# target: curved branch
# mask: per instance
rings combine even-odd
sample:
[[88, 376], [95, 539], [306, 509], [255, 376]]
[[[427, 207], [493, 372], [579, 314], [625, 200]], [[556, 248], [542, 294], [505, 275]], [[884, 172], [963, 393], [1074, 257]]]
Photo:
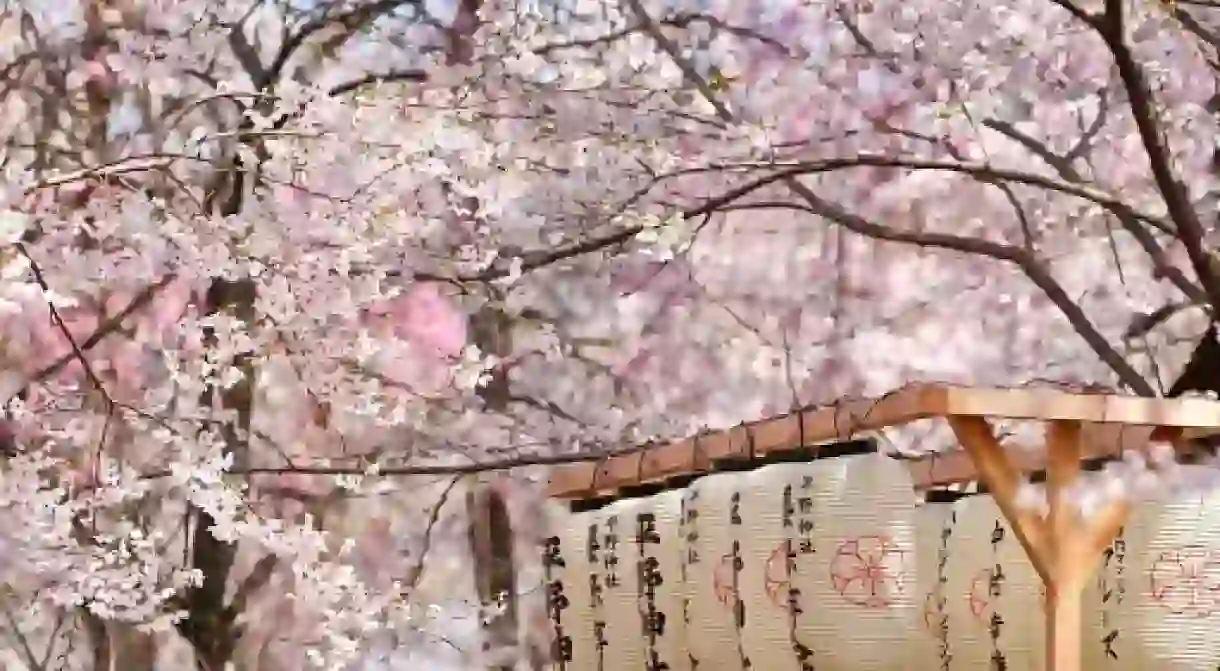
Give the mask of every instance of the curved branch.
[[[1068, 155], [1060, 156], [1051, 151], [1044, 143], [1020, 131], [1006, 122], [990, 119], [983, 121], [984, 125], [1014, 141], [1039, 158], [1058, 173], [1061, 178], [1070, 183], [1082, 184], [1086, 179], [1072, 165], [1073, 160], [1086, 155], [1092, 139], [1104, 123], [1104, 115], [1100, 110], [1098, 117], [1086, 132], [1076, 147]], [[1202, 288], [1190, 280], [1180, 268], [1170, 262], [1159, 242], [1141, 222], [1130, 216], [1114, 213], [1118, 222], [1147, 254], [1154, 267], [1153, 277], [1164, 276], [1192, 301], [1199, 303], [1207, 302], [1207, 296]], [[1107, 98], [1103, 96], [1100, 101], [1104, 102]]]
[[1220, 307], [1220, 276], [1211, 269], [1207, 252], [1204, 247], [1205, 229], [1198, 213], [1191, 204], [1188, 190], [1171, 169], [1168, 146], [1156, 119], [1153, 94], [1141, 68], [1125, 41], [1124, 0], [1106, 0], [1104, 14], [1087, 22], [1101, 37], [1111, 52], [1121, 80], [1126, 90], [1130, 109], [1144, 147], [1154, 179], [1165, 201], [1166, 207], [1198, 278], [1211, 303]]
[[[1173, 228], [1158, 218], [1136, 210], [1119, 199], [1099, 190], [1035, 174], [993, 167], [985, 164], [887, 157], [880, 155], [860, 155], [813, 162], [774, 165], [758, 164], [759, 169], [774, 167], [776, 171], [742, 185], [683, 212], [684, 218], [696, 218], [715, 211], [766, 186], [782, 182], [789, 183], [797, 176], [855, 168], [887, 168], [952, 172], [969, 175], [985, 183], [1012, 183], [1038, 187], [1090, 201], [1120, 217], [1152, 226], [1171, 234]], [[524, 273], [577, 257], [627, 243], [644, 229], [640, 226], [630, 226], [617, 231], [555, 249], [531, 251], [521, 256], [520, 272]], [[513, 270], [505, 264], [467, 275], [445, 276], [429, 273], [415, 273], [414, 278], [420, 281], [441, 281], [451, 283], [487, 282], [508, 276]]]
[[793, 203], [753, 203], [742, 207], [781, 207], [800, 210], [828, 219], [855, 233], [875, 239], [948, 250], [987, 257], [1014, 264], [1055, 304], [1073, 328], [1099, 357], [1116, 373], [1122, 383], [1141, 396], [1155, 397], [1156, 393], [1143, 377], [1129, 364], [1094, 326], [1077, 303], [1073, 301], [1041, 262], [1029, 252], [1018, 247], [981, 239], [949, 234], [896, 230], [867, 220], [823, 199], [810, 189], [795, 179], [788, 186], [807, 202], [807, 206]]

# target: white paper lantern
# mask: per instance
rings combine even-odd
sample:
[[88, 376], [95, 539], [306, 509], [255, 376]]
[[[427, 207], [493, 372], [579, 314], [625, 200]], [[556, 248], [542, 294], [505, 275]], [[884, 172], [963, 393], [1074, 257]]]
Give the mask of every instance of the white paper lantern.
[[963, 671], [990, 668], [1001, 658], [1009, 671], [1035, 671], [1045, 667], [1045, 647], [1044, 589], [1040, 578], [1026, 557], [1024, 549], [990, 496], [976, 495], [954, 502], [954, 517], [951, 523], [950, 550], [946, 567], [946, 609], [949, 639], [950, 669]]
[[552, 580], [556, 577], [561, 580], [568, 606], [563, 612], [561, 623], [563, 635], [567, 637], [570, 645], [570, 660], [561, 667], [571, 671], [597, 667], [598, 651], [595, 624], [599, 619], [594, 610], [594, 598], [597, 585], [590, 580], [598, 576], [600, 569], [596, 563], [600, 558], [596, 551], [591, 551], [589, 540], [597, 535], [598, 512], [594, 511], [558, 516], [555, 527], [564, 563], [561, 569], [550, 568]]
[[817, 478], [819, 462], [769, 465], [743, 475], [740, 489], [742, 498], [741, 512], [746, 531], [742, 539], [743, 568], [740, 574], [739, 589], [744, 606], [745, 621], [742, 633], [742, 647], [753, 668], [780, 671], [801, 671], [802, 645], [795, 617], [790, 606], [790, 554], [793, 560], [798, 549], [796, 492], [805, 478]]
[[689, 598], [687, 605], [688, 631], [688, 645], [691, 657], [698, 663], [700, 669], [739, 669], [744, 655], [739, 637], [736, 616], [738, 605], [736, 589], [739, 563], [734, 561], [735, 555], [740, 557], [740, 526], [733, 521], [740, 518], [740, 487], [743, 479], [736, 473], [722, 473], [699, 478], [688, 487], [684, 503], [686, 519], [684, 526], [687, 554], [686, 582]]
[[947, 562], [950, 547], [949, 536], [953, 514], [952, 501], [961, 497], [954, 492], [929, 491], [915, 515], [916, 595], [923, 595], [920, 626], [912, 632], [909, 657], [904, 668], [910, 671], [921, 671], [940, 668], [948, 652], [948, 633], [945, 612], [945, 597], [942, 581], [946, 576], [942, 562]]
[[[1220, 491], [1182, 494], [1164, 500], [1138, 503], [1119, 541], [1114, 544], [1104, 575], [1115, 593], [1106, 605], [1113, 635], [1105, 669], [1176, 671], [1215, 670], [1220, 662]], [[1190, 474], [1204, 467], [1182, 466]]]
[[610, 504], [602, 511], [600, 529], [600, 551], [602, 555], [601, 580], [604, 614], [604, 636], [606, 644], [603, 650], [604, 668], [608, 671], [625, 671], [644, 668], [644, 639], [639, 610], [639, 571], [640, 553], [637, 538], [637, 516], [643, 505], [641, 499], [623, 499]]
[[644, 668], [661, 668], [661, 663], [671, 671], [687, 671], [690, 667], [683, 610], [686, 595], [681, 563], [683, 550], [679, 520], [681, 514], [683, 490], [671, 490], [641, 500], [638, 512], [640, 528], [644, 533], [641, 551], [639, 610], [645, 634], [645, 655], [649, 665]]
[[799, 590], [801, 611], [796, 618], [801, 640], [813, 650], [813, 668], [841, 670], [900, 668], [908, 651], [907, 641], [922, 617], [923, 595], [917, 593], [914, 536], [915, 492], [906, 466], [878, 452], [865, 455], [840, 457], [815, 461], [817, 471], [796, 486], [798, 546], [792, 585]]

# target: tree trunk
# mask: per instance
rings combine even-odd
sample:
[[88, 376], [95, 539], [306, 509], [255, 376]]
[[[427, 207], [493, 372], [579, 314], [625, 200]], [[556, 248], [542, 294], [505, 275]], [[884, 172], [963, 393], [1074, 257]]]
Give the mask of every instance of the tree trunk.
[[513, 533], [506, 504], [501, 493], [494, 486], [480, 484], [466, 494], [470, 517], [469, 536], [474, 559], [476, 587], [481, 603], [487, 606], [503, 605], [501, 611], [485, 619], [483, 648], [485, 652], [494, 651], [496, 662], [490, 668], [500, 671], [513, 671], [514, 664], [500, 656], [503, 651], [516, 649], [519, 642], [515, 566], [513, 552]]

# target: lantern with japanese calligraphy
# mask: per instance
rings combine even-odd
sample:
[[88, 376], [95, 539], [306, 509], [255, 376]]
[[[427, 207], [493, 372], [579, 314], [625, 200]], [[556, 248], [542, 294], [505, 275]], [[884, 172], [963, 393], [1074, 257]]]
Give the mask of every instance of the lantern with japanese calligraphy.
[[[1128, 670], [1156, 669], [1166, 671], [1215, 670], [1220, 663], [1220, 512], [1220, 491], [1212, 490], [1204, 492], [1183, 492], [1161, 500], [1140, 502], [1121, 535], [1103, 557], [1103, 574], [1112, 592], [1107, 602], [1110, 628], [1103, 643], [1106, 668]], [[1185, 480], [1207, 477], [1204, 467], [1183, 466]]]
[[644, 649], [645, 644], [638, 605], [640, 552], [637, 537], [638, 514], [645, 504], [638, 498], [626, 498], [612, 503], [601, 511], [600, 534], [601, 571], [604, 617], [604, 636], [607, 644], [603, 649], [604, 669], [614, 671], [643, 668], [645, 660]]
[[638, 609], [642, 620], [645, 643], [645, 669], [649, 671], [687, 671], [691, 666], [686, 644], [686, 629], [683, 614], [685, 595], [681, 563], [683, 547], [679, 520], [682, 510], [683, 490], [670, 490], [641, 500], [637, 515], [637, 539], [640, 550]]
[[1103, 555], [1092, 576], [1085, 586], [1082, 596], [1082, 627], [1081, 652], [1083, 669], [1113, 668], [1112, 647], [1117, 637], [1112, 635], [1115, 603], [1119, 596], [1118, 590], [1114, 589], [1117, 573], [1112, 566], [1115, 561], [1116, 543], [1125, 563], [1125, 540], [1121, 532]]
[[916, 569], [915, 573], [916, 595], [922, 595], [921, 620], [911, 636], [910, 653], [904, 667], [912, 671], [927, 671], [941, 668], [947, 659], [949, 653], [943, 582], [947, 577], [943, 567], [947, 561], [952, 528], [953, 510], [952, 503], [963, 496], [957, 492], [936, 490], [926, 492], [924, 501], [915, 512], [915, 547]]
[[[811, 463], [778, 464], [766, 466], [741, 476], [741, 510], [745, 531], [742, 541], [743, 565], [739, 589], [744, 606], [745, 623], [742, 632], [742, 647], [753, 668], [780, 671], [802, 671], [802, 661], [810, 661], [810, 653], [797, 630], [796, 609], [801, 608], [800, 594], [791, 587], [790, 570], [801, 548], [797, 522], [797, 494], [804, 480], [817, 478], [823, 465], [816, 461]], [[809, 497], [805, 514], [812, 516], [812, 497]]]
[[811, 669], [897, 668], [908, 653], [907, 642], [919, 622], [924, 596], [915, 592], [914, 519], [916, 500], [908, 468], [899, 462], [876, 451], [864, 455], [842, 456], [817, 461], [817, 474], [803, 479], [794, 490], [798, 545], [791, 585], [800, 592], [801, 609], [795, 622], [802, 642], [814, 651]]
[[[551, 655], [555, 661], [554, 668], [572, 670], [596, 667], [598, 652], [595, 624], [597, 619], [593, 600], [599, 597], [599, 555], [596, 540], [598, 528], [598, 511], [555, 516], [553, 528], [563, 562], [561, 567], [547, 567], [547, 579], [550, 584], [557, 579], [561, 581], [567, 604], [559, 622], [552, 621], [555, 627], [557, 645], [563, 645], [562, 637], [567, 637], [568, 660], [561, 655]], [[547, 560], [544, 553], [544, 566]], [[563, 653], [562, 648], [555, 652]]]
[[1044, 589], [1041, 579], [1029, 562], [1022, 546], [992, 499], [984, 494], [964, 498], [952, 504], [954, 517], [950, 525], [949, 552], [945, 568], [946, 580], [944, 584], [950, 658], [948, 669], [965, 671], [986, 668], [1026, 671], [1044, 668]]
[[573, 584], [567, 568], [581, 549], [575, 539], [565, 533], [555, 533], [544, 538], [542, 550], [543, 586], [546, 613], [550, 621], [552, 646], [551, 655], [553, 666], [557, 671], [565, 671], [574, 664], [571, 625], [574, 625], [575, 608], [571, 598], [584, 584]]
[[688, 487], [684, 504], [685, 555], [688, 597], [687, 608], [690, 656], [703, 668], [735, 668], [744, 655], [741, 648], [737, 616], [740, 611], [737, 586], [742, 565], [740, 542], [744, 533], [740, 508], [740, 489], [743, 478], [735, 473], [722, 473], [699, 478]]

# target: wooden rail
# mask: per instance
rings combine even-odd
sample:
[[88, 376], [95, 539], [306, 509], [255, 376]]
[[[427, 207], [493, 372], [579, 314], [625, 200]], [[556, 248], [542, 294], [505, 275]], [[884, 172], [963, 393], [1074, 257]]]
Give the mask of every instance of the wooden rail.
[[[1043, 420], [1077, 420], [1085, 423], [1082, 459], [1091, 460], [1117, 456], [1126, 449], [1143, 449], [1157, 427], [1187, 428], [1186, 438], [1220, 432], [1220, 403], [1199, 399], [1153, 399], [1041, 389], [986, 389], [933, 385], [911, 386], [876, 399], [857, 400], [742, 425], [651, 447], [605, 460], [569, 464], [552, 469], [548, 495], [560, 499], [590, 498], [609, 494], [618, 489], [712, 471], [715, 463], [760, 458], [829, 442], [864, 437], [880, 429], [927, 418], [961, 416]], [[908, 461], [917, 490], [977, 480], [979, 476], [972, 459], [965, 450], [951, 450]], [[1007, 450], [1017, 466], [1026, 473], [1047, 469], [1047, 456], [1045, 451], [1019, 448]]]

